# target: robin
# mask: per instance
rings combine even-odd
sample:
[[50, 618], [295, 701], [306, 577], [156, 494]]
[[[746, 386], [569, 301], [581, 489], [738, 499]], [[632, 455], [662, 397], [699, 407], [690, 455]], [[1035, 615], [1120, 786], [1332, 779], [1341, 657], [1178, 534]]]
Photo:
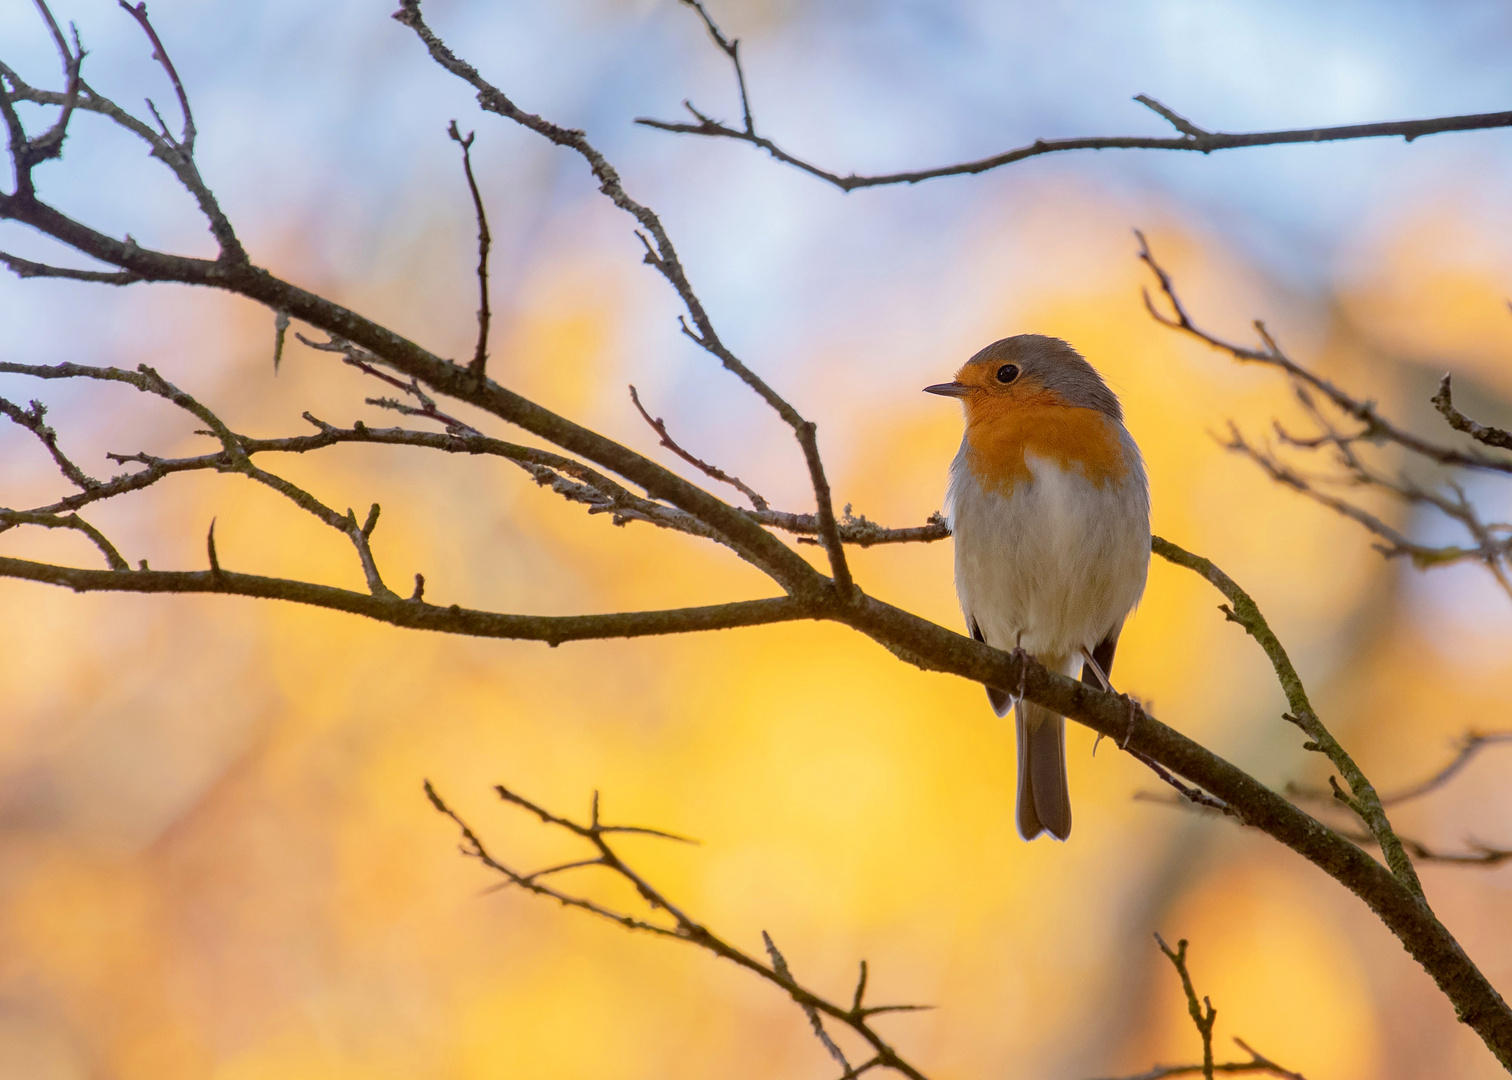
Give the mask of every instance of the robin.
[[[973, 638], [1003, 650], [1022, 648], [1047, 667], [1106, 688], [1121, 628], [1144, 591], [1151, 549], [1148, 482], [1139, 450], [1124, 425], [1120, 403], [1095, 369], [1067, 342], [1043, 335], [1025, 334], [998, 340], [970, 358], [951, 382], [925, 387], [926, 392], [962, 400], [966, 434], [950, 469], [946, 511], [955, 540], [955, 582], [967, 625]], [[1018, 787], [1016, 824], [1025, 841], [1045, 832], [1064, 841], [1072, 822], [1065, 762], [1063, 717], [1021, 698], [1017, 704]], [[1003, 690], [986, 689], [997, 716], [1005, 715], [1014, 698]]]

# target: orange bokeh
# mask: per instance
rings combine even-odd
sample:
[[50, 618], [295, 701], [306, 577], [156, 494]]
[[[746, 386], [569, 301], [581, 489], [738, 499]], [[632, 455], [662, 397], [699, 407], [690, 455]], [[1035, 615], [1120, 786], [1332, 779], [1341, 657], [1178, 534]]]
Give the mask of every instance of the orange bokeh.
[[[455, 830], [420, 792], [428, 778], [504, 858], [529, 866], [572, 849], [489, 792], [499, 781], [562, 813], [582, 815], [597, 789], [608, 817], [697, 836], [699, 847], [626, 839], [624, 849], [648, 876], [728, 939], [753, 952], [767, 929], [802, 979], [843, 999], [865, 957], [875, 999], [922, 1001], [938, 1008], [881, 1022], [932, 1077], [1076, 1074], [1194, 1058], [1197, 1040], [1151, 932], [1190, 939], [1198, 990], [1213, 996], [1220, 1027], [1309, 1076], [1363, 1080], [1380, 1074], [1386, 1037], [1404, 1016], [1424, 1075], [1494, 1076], [1496, 1065], [1362, 906], [1267, 840], [1220, 822], [1131, 798], [1157, 786], [1142, 766], [1071, 731], [1071, 784], [1078, 815], [1074, 840], [1025, 845], [1014, 836], [1012, 736], [977, 687], [908, 667], [865, 639], [838, 627], [796, 624], [664, 640], [545, 645], [452, 639], [313, 610], [224, 598], [79, 597], [43, 586], [0, 580], [0, 995], [22, 1003], [0, 1025], [0, 1060], [26, 1063], [25, 1075], [130, 1079], [830, 1076], [802, 1013], [732, 965], [510, 892], [457, 853]], [[1229, 418], [1262, 432], [1273, 416], [1294, 416], [1287, 386], [1157, 326], [1142, 309], [1127, 213], [1093, 184], [1023, 191], [955, 258], [963, 288], [1010, 235], [1021, 246], [1048, 240], [1035, 280], [992, 286], [978, 323], [849, 400], [847, 374], [819, 334], [810, 352], [780, 359], [788, 384], [810, 372], [839, 502], [894, 526], [937, 509], [960, 418], [913, 389], [995, 334], [1003, 310], [1017, 326], [1073, 341], [1118, 389], [1150, 467], [1157, 532], [1213, 558], [1256, 597], [1307, 676], [1325, 718], [1384, 787], [1437, 765], [1451, 736], [1502, 721], [1512, 664], [1506, 639], [1459, 628], [1429, 639], [1405, 593], [1410, 570], [1378, 559], [1360, 530], [1269, 482], [1210, 436]], [[341, 509], [382, 502], [377, 555], [396, 589], [424, 573], [428, 599], [515, 612], [599, 612], [772, 594], [760, 576], [716, 546], [587, 516], [500, 461], [379, 447], [341, 448], [278, 464]], [[1322, 775], [1280, 716], [1285, 704], [1261, 653], [1216, 611], [1219, 597], [1187, 572], [1159, 564], [1125, 634], [1116, 681], [1153, 703], [1155, 713], [1275, 785]], [[563, 250], [529, 279], [495, 345], [496, 375], [653, 453], [655, 443], [623, 401], [623, 383], [667, 376], [638, 368], [631, 340], [646, 271], [627, 259]], [[179, 477], [103, 517], [158, 567], [198, 566], [214, 518], [221, 563], [239, 569], [361, 587], [346, 542], [282, 499], [237, 477]], [[301, 410], [347, 423], [373, 389], [326, 357], [292, 347], [276, 381], [266, 360], [270, 321], [261, 310], [174, 293], [157, 301], [169, 318], [194, 319], [172, 355], [151, 358], [235, 425], [255, 434], [299, 431]], [[1357, 323], [1469, 350], [1478, 328], [1504, 322], [1505, 275], [1453, 265], [1424, 282], [1415, 273], [1424, 240], [1467, 228], [1452, 203], [1377, 239], [1389, 255], [1340, 292]], [[455, 223], [424, 232], [406, 257], [441, 278], [412, 293], [402, 282], [349, 282], [346, 300], [462, 354], [468, 347], [470, 233]], [[1285, 302], [1261, 272], [1168, 208], [1150, 235], [1195, 310], [1235, 336]], [[1346, 317], [1305, 326], [1289, 342], [1324, 372], [1388, 408], [1415, 401], [1436, 374], [1379, 348]], [[1502, 871], [1425, 870], [1426, 882], [1457, 934], [1503, 986], [1511, 979]], [[949, 543], [856, 552], [859, 582], [875, 595], [955, 626]], [[1466, 831], [1507, 842], [1503, 763], [1486, 760], [1458, 788], [1403, 814], [1405, 830], [1450, 844]], [[802, 491], [797, 451], [782, 438], [696, 447], [763, 489]], [[1506, 397], [1506, 346], [1485, 346], [1464, 377]], [[194, 437], [117, 418], [111, 434], [186, 453]], [[5, 536], [6, 552], [89, 560], [72, 539]], [[195, 347], [230, 337], [239, 360], [222, 372], [195, 368]], [[1455, 633], [1481, 637], [1474, 670], [1454, 666]], [[33, 445], [19, 483], [57, 480]], [[634, 901], [590, 874], [571, 880], [623, 904]], [[322, 265], [294, 240], [277, 263]], [[64, 439], [88, 415], [59, 410]]]

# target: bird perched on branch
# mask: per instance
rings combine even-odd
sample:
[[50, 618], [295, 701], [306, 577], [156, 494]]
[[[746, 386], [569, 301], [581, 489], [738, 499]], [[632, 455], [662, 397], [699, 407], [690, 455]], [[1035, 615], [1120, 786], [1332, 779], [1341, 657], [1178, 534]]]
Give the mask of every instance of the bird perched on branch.
[[[1139, 450], [1124, 425], [1120, 403], [1094, 368], [1066, 341], [1027, 333], [997, 341], [973, 356], [950, 382], [926, 387], [926, 392], [961, 399], [966, 416], [963, 443], [950, 468], [946, 511], [955, 539], [955, 579], [960, 602], [971, 636], [1001, 650], [1024, 649], [1048, 668], [1106, 688], [1121, 628], [1144, 591], [1151, 549], [1148, 484]], [[1018, 786], [1016, 823], [1026, 841], [1045, 831], [1064, 841], [1072, 822], [1066, 773], [1063, 717], [1021, 699], [1017, 704]], [[1005, 715], [1014, 697], [990, 687], [987, 695], [998, 716]]]

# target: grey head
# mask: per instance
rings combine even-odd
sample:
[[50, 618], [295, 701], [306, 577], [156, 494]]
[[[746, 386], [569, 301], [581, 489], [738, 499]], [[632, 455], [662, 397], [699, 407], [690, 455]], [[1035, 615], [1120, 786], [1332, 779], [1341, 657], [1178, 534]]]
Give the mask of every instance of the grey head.
[[[1068, 343], [1061, 339], [1039, 334], [1020, 334], [994, 342], [975, 354], [956, 376], [956, 383], [995, 388], [1003, 381], [1000, 375], [1009, 375], [1008, 384], [1017, 383], [1026, 387], [1037, 384], [1057, 393], [1073, 406], [1096, 409], [1121, 422], [1123, 417], [1118, 399], [1095, 369]], [[1004, 367], [1009, 365], [1018, 369], [1016, 373]]]

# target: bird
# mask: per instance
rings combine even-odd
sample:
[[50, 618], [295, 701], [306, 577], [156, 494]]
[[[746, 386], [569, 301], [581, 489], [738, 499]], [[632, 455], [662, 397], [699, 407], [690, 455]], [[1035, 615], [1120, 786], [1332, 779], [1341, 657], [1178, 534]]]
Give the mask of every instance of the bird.
[[[945, 512], [953, 537], [956, 593], [971, 637], [1001, 650], [1022, 649], [1053, 670], [1106, 689], [1123, 623], [1143, 596], [1151, 551], [1149, 487], [1141, 452], [1125, 426], [1120, 401], [1093, 366], [1065, 340], [1038, 334], [1021, 334], [996, 341], [969, 358], [950, 382], [924, 387], [925, 392], [961, 400], [966, 426], [960, 449], [950, 466]], [[1016, 717], [1018, 765], [1017, 828], [1026, 842], [1044, 833], [1063, 841], [1069, 837], [1072, 819], [1065, 759], [1064, 718], [1020, 697]], [[999, 718], [1007, 713], [1015, 695], [988, 686], [988, 699]]]

